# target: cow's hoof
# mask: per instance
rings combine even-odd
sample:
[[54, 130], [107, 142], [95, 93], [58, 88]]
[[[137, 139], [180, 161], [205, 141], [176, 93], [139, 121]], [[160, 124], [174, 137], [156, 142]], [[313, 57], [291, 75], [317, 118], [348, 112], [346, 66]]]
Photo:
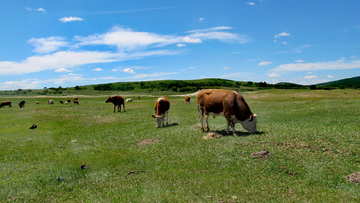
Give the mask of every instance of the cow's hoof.
[[204, 132], [204, 129], [202, 127], [201, 132]]

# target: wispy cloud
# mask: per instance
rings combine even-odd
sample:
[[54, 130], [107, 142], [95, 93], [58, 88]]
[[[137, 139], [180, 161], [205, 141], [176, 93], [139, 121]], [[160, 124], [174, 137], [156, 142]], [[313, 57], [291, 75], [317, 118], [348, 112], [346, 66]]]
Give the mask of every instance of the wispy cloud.
[[301, 63], [305, 61], [298, 59], [300, 60], [297, 60], [294, 62]]
[[329, 78], [334, 78], [334, 76], [330, 75], [326, 76]]
[[278, 52], [275, 54], [293, 54], [291, 53], [296, 54], [302, 53], [303, 49], [311, 47], [313, 45], [305, 45], [298, 47], [294, 49], [285, 51]]
[[347, 61], [346, 62], [344, 58], [341, 59], [336, 61], [324, 62], [309, 63], [295, 64], [284, 64], [272, 69], [272, 71], [276, 72], [285, 71], [283, 72], [296, 71], [306, 71], [327, 70], [340, 70], [349, 69], [360, 68], [360, 60], [352, 61]]
[[283, 41], [283, 44], [288, 45], [290, 45], [285, 41]]
[[74, 21], [81, 21], [85, 20], [79, 17], [65, 17], [61, 18], [58, 20], [64, 23]]
[[223, 66], [223, 69], [231, 69], [229, 67]]
[[198, 22], [201, 22], [205, 20], [205, 18], [199, 18]]
[[38, 11], [46, 13], [46, 10], [40, 7], [41, 8], [36, 9], [36, 11]]
[[35, 47], [35, 48], [33, 51], [37, 53], [50, 53], [58, 50], [59, 48], [68, 46], [69, 44], [70, 43], [66, 42], [64, 37], [63, 37], [55, 36], [57, 37], [41, 38], [32, 38], [27, 42], [29, 43]]
[[276, 38], [284, 36], [290, 36], [290, 34], [286, 32], [283, 32], [274, 36]]
[[264, 62], [261, 62], [257, 65], [268, 65], [273, 63], [274, 62], [262, 61]]
[[172, 9], [175, 7], [159, 7], [157, 8], [152, 8], [138, 9], [130, 10], [114, 11], [102, 11], [94, 12], [90, 12], [90, 14], [112, 14], [125, 13], [140, 12], [156, 10]]
[[95, 71], [103, 71], [103, 69], [99, 68], [96, 68], [91, 70]]
[[350, 57], [353, 59], [359, 57], [356, 55]]
[[303, 78], [308, 79], [314, 79], [319, 78], [315, 75], [310, 75], [312, 76], [306, 76]]
[[24, 8], [29, 11], [33, 10], [32, 9], [28, 7]]
[[133, 70], [129, 68], [126, 68], [121, 70], [126, 73], [130, 73], [134, 74], [135, 73], [134, 70]]
[[253, 2], [248, 2], [245, 4], [253, 6], [256, 4]]
[[54, 71], [55, 72], [72, 72], [72, 71], [65, 68], [59, 68]]
[[130, 78], [135, 79], [150, 78], [156, 78], [162, 76], [168, 75], [179, 74], [179, 72], [168, 72], [170, 73], [162, 72], [158, 72], [160, 73], [146, 74], [138, 74]]
[[177, 44], [177, 47], [185, 47], [187, 45], [185, 44]]
[[272, 77], [281, 77], [281, 75], [280, 74], [272, 73], [267, 76]]

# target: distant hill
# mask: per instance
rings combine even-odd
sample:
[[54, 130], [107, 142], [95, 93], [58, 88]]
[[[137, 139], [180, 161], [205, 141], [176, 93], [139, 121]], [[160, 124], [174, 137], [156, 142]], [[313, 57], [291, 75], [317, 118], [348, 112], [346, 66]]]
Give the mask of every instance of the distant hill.
[[360, 76], [358, 76], [356, 77], [348, 78], [340, 80], [329, 82], [324, 83], [316, 84], [316, 87], [324, 87], [343, 88], [360, 88]]

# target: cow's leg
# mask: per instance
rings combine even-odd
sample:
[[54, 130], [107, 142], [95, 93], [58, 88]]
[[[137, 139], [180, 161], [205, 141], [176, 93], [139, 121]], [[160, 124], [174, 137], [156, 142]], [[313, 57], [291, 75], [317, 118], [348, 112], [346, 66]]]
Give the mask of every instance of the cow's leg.
[[166, 115], [166, 125], [168, 125], [168, 116], [169, 112], [167, 110]]
[[208, 121], [209, 115], [205, 113], [205, 119], [206, 127], [205, 131], [208, 132], [210, 130], [209, 127]]
[[231, 134], [229, 132], [229, 126], [231, 126], [233, 133], [234, 136], [237, 136], [235, 129], [235, 122], [233, 121], [233, 117], [231, 115], [225, 114], [224, 114], [227, 121], [227, 128], [226, 130], [227, 134]]
[[229, 134], [229, 121], [227, 121], [226, 133]]
[[200, 105], [199, 103], [198, 109], [199, 113], [199, 117], [201, 126], [201, 132], [204, 132], [203, 123], [204, 112], [204, 108], [200, 106]]
[[124, 113], [125, 111], [125, 106], [123, 102]]
[[118, 112], [121, 112], [121, 105], [118, 105]]
[[115, 114], [116, 106], [116, 105], [114, 105], [114, 112]]

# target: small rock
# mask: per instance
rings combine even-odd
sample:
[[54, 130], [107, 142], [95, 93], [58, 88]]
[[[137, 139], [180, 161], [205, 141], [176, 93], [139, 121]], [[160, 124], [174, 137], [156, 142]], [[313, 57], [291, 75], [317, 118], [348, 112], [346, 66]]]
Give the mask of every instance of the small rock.
[[78, 141], [76, 140], [71, 140], [72, 143]]

